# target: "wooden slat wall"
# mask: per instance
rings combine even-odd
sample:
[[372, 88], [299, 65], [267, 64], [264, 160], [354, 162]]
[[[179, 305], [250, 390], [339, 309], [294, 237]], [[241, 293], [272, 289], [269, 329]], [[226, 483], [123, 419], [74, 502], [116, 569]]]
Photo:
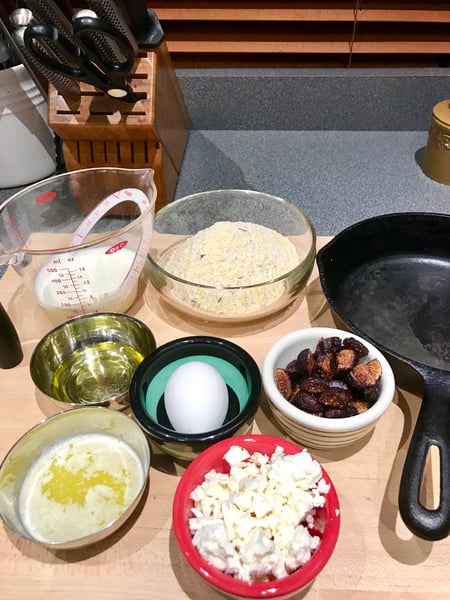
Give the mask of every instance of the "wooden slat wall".
[[341, 66], [345, 67], [372, 66], [448, 66], [450, 62], [450, 3], [446, 1], [424, 1], [394, 2], [363, 0], [321, 2], [233, 0], [188, 2], [181, 0], [158, 0], [147, 5], [157, 14], [166, 33], [166, 41], [176, 67], [253, 66]]

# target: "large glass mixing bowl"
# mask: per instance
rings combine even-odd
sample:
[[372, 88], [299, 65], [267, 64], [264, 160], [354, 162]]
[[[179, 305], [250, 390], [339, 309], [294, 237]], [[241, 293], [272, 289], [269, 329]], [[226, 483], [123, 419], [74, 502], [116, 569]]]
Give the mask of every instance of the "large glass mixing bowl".
[[[247, 321], [265, 317], [283, 309], [293, 301], [305, 285], [313, 268], [316, 250], [316, 234], [311, 221], [297, 206], [285, 200], [268, 194], [250, 190], [213, 190], [188, 196], [173, 202], [156, 213], [151, 247], [146, 267], [149, 278], [164, 300], [177, 310], [194, 317], [209, 321], [230, 322]], [[244, 235], [249, 235], [248, 246], [240, 246], [239, 251], [221, 234], [211, 244], [217, 252], [217, 260], [209, 258], [206, 279], [200, 280], [174, 273], [170, 266], [183, 243], [219, 222], [236, 223]], [[287, 240], [297, 257], [293, 265], [285, 270], [280, 267], [275, 275], [269, 273], [269, 263], [274, 261], [283, 264], [284, 258], [282, 249], [278, 252], [275, 245], [265, 250], [267, 257], [255, 256], [251, 249], [251, 244], [256, 244], [260, 241], [250, 235], [251, 229], [247, 224], [260, 226], [270, 229], [277, 244], [281, 242], [280, 249]], [[223, 284], [223, 273], [232, 269], [236, 271], [236, 282]], [[199, 265], [193, 263], [207, 260], [200, 251], [189, 256], [190, 267]], [[250, 283], [248, 273], [255, 277]], [[246, 278], [240, 278], [245, 272]]]

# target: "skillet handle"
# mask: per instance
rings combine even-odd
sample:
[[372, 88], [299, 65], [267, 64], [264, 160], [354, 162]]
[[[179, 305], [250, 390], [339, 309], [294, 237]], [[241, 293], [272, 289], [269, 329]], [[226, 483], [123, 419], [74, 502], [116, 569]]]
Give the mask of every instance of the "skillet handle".
[[[449, 377], [440, 374], [436, 369], [431, 372], [422, 372], [425, 384], [424, 396], [416, 425], [408, 451], [400, 483], [399, 498], [399, 508], [402, 519], [410, 530], [416, 535], [424, 539], [433, 541], [442, 539], [449, 535], [450, 531], [450, 407]], [[439, 504], [436, 509], [427, 509], [420, 503], [419, 496], [428, 451], [433, 445], [439, 449], [440, 459], [440, 493]]]

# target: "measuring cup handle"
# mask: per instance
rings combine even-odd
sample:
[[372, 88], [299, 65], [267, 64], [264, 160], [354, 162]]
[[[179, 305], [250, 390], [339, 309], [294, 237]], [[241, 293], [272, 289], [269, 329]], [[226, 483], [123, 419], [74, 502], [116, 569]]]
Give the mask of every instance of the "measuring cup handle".
[[[448, 376], [442, 377], [438, 371], [433, 370], [433, 374], [424, 376], [425, 386], [424, 395], [416, 425], [408, 451], [401, 479], [399, 495], [399, 509], [403, 520], [410, 530], [419, 537], [429, 540], [437, 540], [445, 538], [450, 532], [450, 411], [448, 381]], [[432, 445], [439, 449], [440, 490], [439, 504], [436, 509], [427, 509], [420, 501], [420, 491], [423, 478], [427, 455]]]
[[[135, 188], [124, 188], [110, 195], [100, 202], [85, 218], [74, 233], [69, 246], [77, 246], [82, 242], [95, 224], [113, 207], [125, 201], [135, 203], [138, 207], [143, 218], [143, 226], [141, 240], [137, 251], [127, 276], [121, 287], [124, 294], [128, 293], [136, 283], [136, 279], [140, 270], [137, 265], [144, 264], [150, 244], [152, 234], [154, 206], [156, 197], [156, 187], [153, 181], [152, 186], [153, 196], [150, 201], [142, 190]], [[148, 215], [152, 219], [147, 219], [144, 215]]]
[[135, 203], [143, 214], [149, 208], [150, 204], [148, 198], [141, 190], [133, 188], [124, 188], [110, 195], [102, 200], [98, 206], [91, 210], [75, 231], [71, 240], [68, 246], [77, 246], [84, 240], [89, 232], [100, 219], [112, 208], [121, 203], [126, 201]]

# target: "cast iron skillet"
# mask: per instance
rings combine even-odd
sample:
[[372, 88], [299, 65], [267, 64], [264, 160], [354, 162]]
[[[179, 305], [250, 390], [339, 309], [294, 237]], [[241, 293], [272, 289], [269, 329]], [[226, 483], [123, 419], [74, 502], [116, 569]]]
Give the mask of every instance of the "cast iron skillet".
[[[412, 532], [423, 539], [436, 540], [446, 537], [450, 531], [450, 228], [450, 215], [425, 213], [398, 213], [368, 219], [346, 228], [316, 254], [322, 288], [333, 312], [349, 329], [370, 341], [389, 357], [406, 362], [418, 372], [424, 383], [424, 393], [420, 411], [407, 455], [400, 484], [399, 501], [400, 513], [405, 523]], [[426, 456], [431, 446], [437, 446], [440, 454], [440, 491], [439, 506], [435, 509], [427, 509], [418, 501]]]

